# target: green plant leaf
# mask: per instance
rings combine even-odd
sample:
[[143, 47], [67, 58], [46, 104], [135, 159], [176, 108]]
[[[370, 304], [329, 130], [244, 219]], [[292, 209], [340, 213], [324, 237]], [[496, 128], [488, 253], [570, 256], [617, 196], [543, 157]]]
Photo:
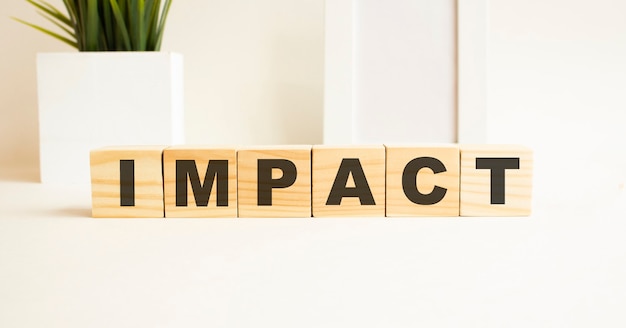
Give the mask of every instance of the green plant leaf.
[[69, 15], [69, 17], [72, 23], [72, 28], [74, 29], [74, 33], [79, 50], [81, 50], [85, 47], [83, 47], [81, 35], [82, 35], [82, 31], [81, 27], [79, 23], [78, 12], [75, 0], [63, 0]]
[[78, 49], [78, 44], [74, 41], [73, 41], [54, 32], [48, 30], [37, 25], [12, 17], [12, 19], [13, 19], [21, 23], [31, 27], [42, 32], [55, 38], [73, 47]]
[[110, 4], [106, 1], [100, 2], [103, 30], [103, 37], [104, 35], [106, 45], [108, 50], [116, 50], [115, 34], [114, 32], [113, 19]]
[[100, 26], [99, 20], [98, 9], [98, 5], [97, 0], [87, 0], [87, 11], [85, 35], [86, 37], [86, 51], [96, 51], [98, 50]]
[[147, 42], [145, 23], [145, 0], [138, 0], [134, 3], [136, 3], [137, 7], [136, 12], [137, 17], [136, 21], [138, 33], [137, 38], [137, 44], [135, 50], [140, 51], [146, 51], [146, 40]]
[[156, 29], [158, 22], [158, 18], [160, 6], [160, 0], [146, 0], [146, 8], [150, 9], [146, 11], [146, 27], [147, 49], [154, 49], [154, 45], [156, 44]]
[[157, 40], [153, 50], [157, 51], [160, 50], [165, 24], [169, 11], [171, 4], [171, 0], [166, 0], [164, 6], [161, 16], [160, 20], [159, 25], [157, 28]]
[[41, 13], [38, 13], [44, 18], [52, 23], [58, 27], [71, 36], [75, 38], [75, 36], [74, 32], [69, 29], [61, 24], [57, 21], [52, 18]]
[[73, 27], [70, 19], [53, 6], [48, 3], [43, 1], [40, 3], [37, 2], [32, 0], [26, 0], [26, 1], [47, 14], [65, 24], [70, 27]]
[[119, 28], [119, 32], [124, 42], [125, 50], [131, 51], [130, 36], [129, 38], [128, 30], [124, 21], [124, 16], [116, 0], [110, 0], [111, 8]]
[[131, 42], [133, 49], [137, 49], [139, 45], [140, 34], [141, 28], [139, 24], [138, 0], [134, 0], [136, 1], [128, 2], [128, 6], [129, 20], [128, 18]]
[[68, 12], [69, 17], [73, 25], [75, 25], [77, 20], [77, 15], [76, 6], [73, 0], [63, 0], [64, 5], [65, 5]]
[[85, 51], [88, 49], [87, 42], [87, 38], [86, 33], [87, 35], [86, 20], [86, 0], [74, 0], [77, 12], [77, 22], [78, 28], [81, 33], [77, 34], [79, 41], [78, 41], [81, 46], [81, 51]]
[[171, 4], [171, 0], [62, 0], [67, 12], [63, 12], [45, 0], [24, 0], [29, 4], [36, 8], [43, 17], [62, 30], [63, 34], [68, 33], [69, 38], [40, 26], [18, 20], [23, 23], [54, 37], [82, 51], [155, 51], [160, 50], [166, 21]]

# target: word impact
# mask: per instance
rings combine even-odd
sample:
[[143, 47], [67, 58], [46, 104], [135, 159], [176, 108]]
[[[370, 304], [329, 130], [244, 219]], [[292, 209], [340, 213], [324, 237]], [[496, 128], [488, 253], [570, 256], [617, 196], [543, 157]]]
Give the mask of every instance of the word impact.
[[154, 146], [130, 147], [107, 147], [91, 151], [92, 217], [258, 217], [433, 216], [530, 216], [533, 162], [531, 150], [521, 146], [483, 145], [347, 146], [317, 146], [272, 146], [240, 149], [191, 146], [158, 147]]

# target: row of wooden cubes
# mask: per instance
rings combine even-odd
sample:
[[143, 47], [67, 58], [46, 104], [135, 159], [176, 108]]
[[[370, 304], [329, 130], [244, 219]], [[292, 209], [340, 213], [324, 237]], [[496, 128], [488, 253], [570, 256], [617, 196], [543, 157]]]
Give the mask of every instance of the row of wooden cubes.
[[426, 216], [524, 216], [530, 215], [533, 165], [531, 150], [522, 146], [506, 145], [453, 145], [382, 146], [272, 146], [241, 149], [192, 146], [175, 146], [107, 147], [91, 151], [92, 199], [92, 217], [172, 217], [261, 217]]

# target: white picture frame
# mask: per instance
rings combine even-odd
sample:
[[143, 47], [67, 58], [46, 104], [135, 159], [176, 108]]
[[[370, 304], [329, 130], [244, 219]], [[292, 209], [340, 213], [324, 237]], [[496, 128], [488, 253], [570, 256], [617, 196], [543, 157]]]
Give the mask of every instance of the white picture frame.
[[[355, 72], [354, 62], [355, 54], [355, 5], [357, 0], [327, 0], [325, 10], [325, 69], [323, 137], [325, 144], [351, 144], [355, 142], [355, 127], [354, 116], [356, 111], [354, 98]], [[456, 79], [457, 143], [484, 143], [486, 139], [487, 125], [486, 94], [487, 86], [486, 82], [487, 64], [486, 60], [487, 50], [487, 0], [456, 0]]]

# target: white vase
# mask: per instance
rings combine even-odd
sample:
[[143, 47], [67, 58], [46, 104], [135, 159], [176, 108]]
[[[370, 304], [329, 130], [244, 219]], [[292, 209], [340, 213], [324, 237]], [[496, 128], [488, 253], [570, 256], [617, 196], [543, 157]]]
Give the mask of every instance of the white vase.
[[40, 147], [40, 170], [42, 184], [90, 184], [89, 150], [100, 147], [114, 145], [171, 145], [184, 143], [183, 72], [183, 55], [163, 52], [83, 52], [79, 53], [46, 53], [37, 55]]

